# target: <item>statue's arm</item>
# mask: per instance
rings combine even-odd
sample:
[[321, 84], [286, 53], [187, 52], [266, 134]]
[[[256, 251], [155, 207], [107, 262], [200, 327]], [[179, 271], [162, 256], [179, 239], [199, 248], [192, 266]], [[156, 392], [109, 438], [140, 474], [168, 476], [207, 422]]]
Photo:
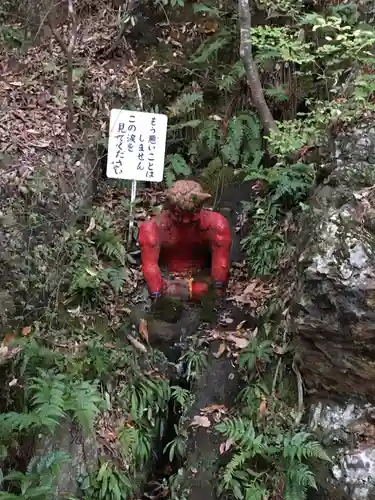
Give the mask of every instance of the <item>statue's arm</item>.
[[139, 230], [139, 241], [141, 253], [141, 261], [143, 274], [149, 291], [151, 295], [156, 296], [161, 294], [163, 287], [163, 280], [160, 268], [159, 267], [159, 259], [161, 243], [159, 233], [159, 228], [155, 221], [151, 220], [142, 223]]
[[232, 241], [232, 237], [229, 223], [227, 219], [220, 214], [212, 212], [210, 215], [209, 226], [210, 243], [212, 259], [211, 268], [211, 277], [215, 284], [218, 290], [223, 289], [226, 287], [229, 278], [230, 262], [230, 254]]

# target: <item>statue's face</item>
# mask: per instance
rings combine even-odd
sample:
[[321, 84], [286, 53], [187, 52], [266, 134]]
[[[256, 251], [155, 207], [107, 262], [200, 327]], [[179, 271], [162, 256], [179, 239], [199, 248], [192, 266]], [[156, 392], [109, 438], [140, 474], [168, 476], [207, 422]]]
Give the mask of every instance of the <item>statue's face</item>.
[[180, 208], [176, 207], [171, 207], [170, 213], [173, 220], [176, 224], [183, 224], [185, 225], [194, 224], [198, 222], [200, 218], [200, 210], [193, 212], [181, 210]]

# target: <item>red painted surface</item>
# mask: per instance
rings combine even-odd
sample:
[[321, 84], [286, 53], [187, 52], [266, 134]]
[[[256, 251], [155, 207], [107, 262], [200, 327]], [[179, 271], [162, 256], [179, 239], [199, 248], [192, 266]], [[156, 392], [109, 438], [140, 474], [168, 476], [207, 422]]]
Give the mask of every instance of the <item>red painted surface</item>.
[[[142, 270], [150, 293], [162, 293], [164, 285], [164, 280], [159, 266], [165, 266], [169, 273], [181, 276], [191, 276], [204, 269], [207, 257], [211, 253], [211, 278], [214, 283], [221, 283], [224, 289], [229, 277], [229, 261], [230, 249], [232, 241], [230, 227], [226, 218], [220, 214], [209, 210], [201, 209], [194, 213], [171, 210], [165, 210], [159, 215], [140, 225], [139, 238], [141, 253]], [[194, 281], [192, 285], [192, 299], [200, 299], [207, 291], [208, 287], [207, 283]]]

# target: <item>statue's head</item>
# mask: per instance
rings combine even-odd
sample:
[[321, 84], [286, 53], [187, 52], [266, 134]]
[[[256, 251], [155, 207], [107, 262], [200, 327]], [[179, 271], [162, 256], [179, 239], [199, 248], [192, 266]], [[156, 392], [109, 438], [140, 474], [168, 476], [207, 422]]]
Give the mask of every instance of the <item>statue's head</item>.
[[168, 207], [174, 220], [181, 224], [188, 224], [199, 220], [200, 215], [200, 211], [204, 203], [211, 198], [210, 194], [204, 192], [201, 186], [197, 182], [189, 180], [182, 180], [174, 183], [174, 185], [166, 191], [167, 201]]

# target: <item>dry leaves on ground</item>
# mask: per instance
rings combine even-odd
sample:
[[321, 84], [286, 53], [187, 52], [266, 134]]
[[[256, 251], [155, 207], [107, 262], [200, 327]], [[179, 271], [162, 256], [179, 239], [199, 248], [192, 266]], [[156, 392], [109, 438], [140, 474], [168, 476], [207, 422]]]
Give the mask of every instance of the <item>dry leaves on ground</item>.
[[211, 426], [211, 423], [208, 417], [207, 416], [197, 415], [195, 415], [190, 425], [193, 426], [199, 427], [203, 427], [207, 428]]
[[207, 428], [211, 426], [211, 421], [208, 417], [209, 414], [215, 423], [219, 422], [221, 420], [222, 416], [226, 414], [228, 410], [225, 405], [217, 404], [213, 404], [208, 406], [201, 409], [200, 411], [200, 415], [195, 415], [190, 425], [198, 427], [205, 427]]
[[267, 298], [275, 292], [275, 288], [268, 283], [266, 283], [259, 279], [255, 279], [249, 283], [246, 283], [236, 280], [230, 283], [229, 288], [229, 294], [228, 301], [233, 301], [235, 304], [240, 306], [247, 305], [253, 308], [257, 308], [261, 306]]

